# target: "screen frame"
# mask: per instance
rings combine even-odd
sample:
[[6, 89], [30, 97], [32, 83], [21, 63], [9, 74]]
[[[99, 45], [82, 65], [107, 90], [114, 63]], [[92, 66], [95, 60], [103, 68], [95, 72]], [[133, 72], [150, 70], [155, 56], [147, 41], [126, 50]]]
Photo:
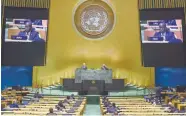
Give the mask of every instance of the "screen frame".
[[[140, 38], [139, 36], [141, 47], [141, 56], [142, 54], [141, 59], [142, 57], [141, 62], [142, 66], [147, 67], [168, 67], [166, 66], [171, 67], [182, 67], [186, 66], [186, 52], [185, 54], [186, 50], [186, 47], [184, 47], [186, 44], [186, 35], [185, 30], [186, 30], [185, 26], [186, 28], [185, 19], [184, 8], [182, 7], [178, 8], [156, 8], [144, 9], [140, 9], [139, 12], [139, 26]], [[173, 19], [178, 19], [182, 20], [182, 33], [183, 37], [182, 48], [183, 56], [184, 62], [183, 60], [183, 65], [170, 65], [172, 64], [166, 65], [168, 64], [164, 65], [154, 65], [154, 64], [149, 65], [148, 66], [144, 60], [145, 58], [144, 52], [143, 48], [144, 50], [144, 45], [142, 44], [145, 44], [145, 43], [142, 42], [141, 23], [140, 25], [140, 21], [143, 20], [170, 20]], [[168, 12], [177, 12], [178, 10], [182, 11], [180, 13], [173, 16], [171, 13], [169, 13], [165, 15], [164, 16], [168, 15], [167, 16], [167, 18], [165, 18], [161, 17], [159, 12], [165, 11]], [[144, 17], [143, 17], [145, 13], [143, 12], [150, 12], [148, 11], [156, 12], [157, 14], [150, 18], [146, 16]], [[157, 15], [160, 17], [155, 17]], [[149, 45], [151, 44], [147, 43], [146, 44], [149, 44]], [[175, 42], [174, 44], [176, 44]]]
[[[2, 65], [5, 66], [45, 66], [46, 63], [47, 49], [49, 30], [49, 8], [42, 8], [24, 7], [14, 7], [7, 6], [3, 7], [4, 11], [4, 15], [2, 17], [2, 23], [3, 21], [2, 28], [1, 42], [2, 44]], [[28, 42], [30, 43], [24, 42], [5, 42], [5, 32], [6, 20], [7, 18], [12, 19], [36, 19], [47, 20], [47, 24], [46, 41], [44, 42]], [[10, 63], [7, 61], [4, 62], [4, 58], [8, 57], [6, 56], [8, 55], [4, 52], [6, 51], [5, 48], [7, 43], [10, 44], [16, 43], [20, 45], [23, 44], [28, 44], [26, 45], [33, 44], [33, 48], [35, 46], [40, 46], [35, 43], [42, 44], [42, 43], [46, 45], [41, 45], [45, 48], [42, 48], [44, 53], [44, 55], [41, 61], [41, 56], [38, 60], [38, 58], [34, 59], [39, 61], [30, 61], [33, 59], [28, 60], [27, 59], [28, 63], [25, 62], [23, 63], [19, 61], [19, 62]], [[26, 15], [29, 13], [28, 12], [33, 14], [31, 15]], [[19, 11], [17, 11], [11, 12], [15, 9]], [[18, 15], [13, 12], [19, 12]], [[10, 11], [5, 11], [8, 9]], [[27, 11], [24, 11], [25, 10]], [[41, 14], [43, 15], [40, 15]], [[5, 54], [7, 55], [4, 55]]]

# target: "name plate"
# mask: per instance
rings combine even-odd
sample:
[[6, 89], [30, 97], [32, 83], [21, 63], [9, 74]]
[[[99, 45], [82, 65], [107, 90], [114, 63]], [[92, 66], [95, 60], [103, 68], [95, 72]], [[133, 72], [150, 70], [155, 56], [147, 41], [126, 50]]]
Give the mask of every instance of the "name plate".
[[28, 21], [26, 20], [15, 20], [14, 23], [17, 24], [24, 24]]
[[14, 35], [10, 37], [12, 38], [10, 39], [17, 40], [27, 40], [27, 36], [18, 36]]
[[163, 37], [149, 37], [148, 40], [151, 41], [163, 41]]

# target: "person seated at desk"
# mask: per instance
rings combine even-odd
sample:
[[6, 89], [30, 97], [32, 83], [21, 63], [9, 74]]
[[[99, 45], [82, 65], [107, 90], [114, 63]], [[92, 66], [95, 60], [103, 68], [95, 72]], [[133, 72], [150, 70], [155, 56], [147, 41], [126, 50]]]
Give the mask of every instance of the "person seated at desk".
[[101, 68], [103, 70], [108, 70], [109, 69], [104, 63]]
[[173, 89], [170, 87], [168, 87], [167, 92], [173, 92]]
[[26, 87], [22, 87], [22, 91], [28, 91], [28, 88]]
[[155, 37], [163, 37], [163, 40], [161, 41], [168, 41], [170, 43], [181, 43], [183, 42], [179, 39], [177, 39], [173, 31], [172, 33], [168, 27], [167, 29], [166, 23], [160, 23], [159, 25], [160, 31], [155, 33], [154, 36]]
[[104, 107], [110, 107], [111, 105], [110, 101], [106, 100], [107, 101], [104, 101], [103, 105], [104, 103]]
[[171, 101], [172, 100], [168, 100], [168, 106], [167, 104], [168, 108], [167, 107], [165, 111], [170, 113], [174, 113], [178, 112], [178, 109], [174, 107], [174, 106]]
[[85, 70], [87, 70], [86, 62], [85, 64], [84, 62], [81, 68]]
[[107, 100], [108, 100], [107, 96], [104, 96], [102, 99], [102, 103], [103, 103]]
[[71, 94], [70, 98], [71, 100], [75, 100], [74, 94]]
[[2, 96], [1, 96], [1, 100], [7, 100]]
[[161, 103], [161, 99], [162, 95], [161, 97], [162, 88], [161, 87], [157, 87], [156, 90], [156, 97], [159, 101], [161, 105], [162, 101]]
[[50, 108], [49, 111], [49, 113], [47, 113], [47, 116], [52, 116], [57, 115], [57, 114], [53, 112], [53, 108]]
[[22, 91], [23, 87], [20, 85], [17, 86], [17, 91]]
[[75, 113], [75, 108], [71, 107], [73, 108], [71, 108], [65, 112], [69, 113]]
[[19, 32], [18, 36], [27, 36], [27, 40], [30, 40], [34, 42], [36, 41], [39, 42], [44, 42], [44, 40], [40, 38], [40, 36], [38, 32], [34, 30], [36, 29], [32, 27], [32, 22], [31, 21], [27, 21], [25, 24], [25, 30], [20, 32]]
[[74, 107], [79, 107], [81, 105], [82, 101], [80, 99], [78, 102], [77, 100], [73, 106]]
[[68, 104], [70, 104], [70, 96], [67, 96], [66, 100], [65, 98], [63, 102], [63, 103]]
[[11, 108], [19, 108], [19, 104], [18, 106], [17, 101], [14, 101], [12, 105], [11, 103], [9, 106]]
[[150, 101], [151, 103], [154, 98], [150, 93], [149, 95], [145, 96], [144, 97], [145, 101], [150, 103]]
[[34, 102], [39, 102], [39, 99], [44, 97], [38, 93], [40, 92], [36, 92], [34, 95], [34, 99], [33, 97], [31, 101]]
[[38, 93], [40, 92], [38, 92], [34, 94], [34, 98], [42, 98], [44, 97], [40, 94]]
[[180, 102], [182, 103], [186, 102], [186, 97], [185, 99], [182, 95], [180, 98]]
[[121, 109], [118, 107], [117, 108], [115, 103], [112, 103], [112, 107], [115, 108], [119, 113]]
[[[55, 106], [56, 108], [55, 112], [59, 112], [65, 110], [66, 109], [64, 105], [62, 104], [64, 103], [57, 103], [59, 104]], [[62, 102], [62, 101], [61, 100], [61, 102]]]
[[61, 109], [66, 109], [62, 101], [59, 101], [58, 105], [60, 108]]
[[162, 107], [165, 107], [164, 111], [167, 112], [171, 112], [171, 110], [173, 106], [172, 102], [170, 101], [172, 100], [168, 100], [168, 103], [166, 105], [162, 105]]
[[120, 111], [121, 112], [119, 108], [117, 107], [116, 107], [115, 103], [111, 103], [113, 104], [109, 107], [107, 107], [107, 111], [105, 112], [104, 113], [104, 114], [109, 113], [113, 113], [111, 114], [117, 113], [117, 115]]

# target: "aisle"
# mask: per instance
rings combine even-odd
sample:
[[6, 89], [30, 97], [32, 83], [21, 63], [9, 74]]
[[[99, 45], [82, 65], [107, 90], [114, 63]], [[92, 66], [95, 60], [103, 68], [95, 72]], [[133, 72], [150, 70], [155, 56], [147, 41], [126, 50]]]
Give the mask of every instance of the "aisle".
[[87, 104], [84, 112], [83, 116], [101, 116], [101, 114], [100, 105], [96, 105], [98, 104], [94, 105], [90, 104], [91, 105]]

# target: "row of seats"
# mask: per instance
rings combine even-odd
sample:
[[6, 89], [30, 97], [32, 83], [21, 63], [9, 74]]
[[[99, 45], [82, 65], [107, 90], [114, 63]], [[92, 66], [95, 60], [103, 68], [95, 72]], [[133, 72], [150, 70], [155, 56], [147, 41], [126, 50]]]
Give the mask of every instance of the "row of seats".
[[1, 96], [1, 110], [6, 107], [10, 105], [10, 106], [14, 104], [15, 102], [19, 104], [23, 103], [22, 102], [22, 99], [25, 95], [30, 93], [28, 90], [18, 91], [10, 89], [5, 89], [7, 90], [2, 91]]
[[43, 96], [37, 93], [34, 96], [34, 97], [26, 106], [22, 107], [9, 108], [5, 108], [6, 111], [2, 111], [1, 114], [4, 115], [26, 115], [24, 116], [33, 115], [46, 115], [50, 116], [57, 115], [82, 115], [84, 111], [86, 103], [86, 98], [84, 97], [78, 97], [80, 96], [75, 97], [74, 95], [68, 96]]
[[103, 96], [105, 97], [100, 97], [100, 105], [102, 113], [102, 114], [107, 116], [112, 115], [122, 115], [139, 116], [159, 116], [157, 115], [166, 116], [171, 115], [175, 116], [182, 115], [186, 115], [186, 113], [171, 113], [165, 112], [163, 107], [160, 105], [154, 105], [150, 102], [145, 102], [147, 101], [143, 99], [145, 98], [129, 97], [111, 97]]

